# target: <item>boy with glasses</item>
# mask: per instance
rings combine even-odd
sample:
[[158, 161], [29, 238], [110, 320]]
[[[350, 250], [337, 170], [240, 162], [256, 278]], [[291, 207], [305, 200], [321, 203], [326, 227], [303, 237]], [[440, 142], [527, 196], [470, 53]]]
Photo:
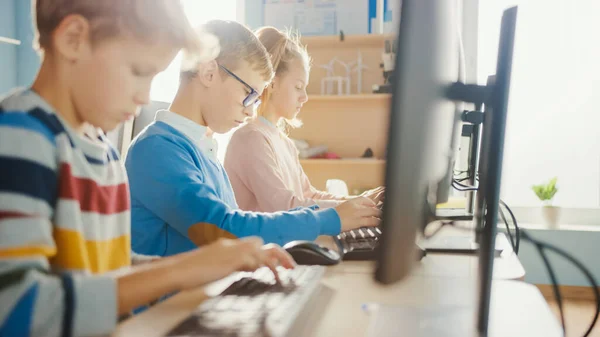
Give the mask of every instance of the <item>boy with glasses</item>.
[[136, 253], [166, 256], [189, 250], [209, 243], [221, 237], [236, 238], [257, 235], [266, 242], [284, 244], [293, 240], [314, 240], [320, 235], [336, 235], [342, 230], [378, 225], [380, 212], [368, 198], [358, 198], [344, 203], [333, 209], [319, 210], [315, 207], [275, 213], [253, 213], [239, 210], [228, 176], [217, 158], [216, 143], [210, 136], [211, 132], [224, 133], [240, 125], [253, 116], [261, 94], [273, 77], [273, 70], [268, 53], [253, 33], [240, 23], [216, 20], [207, 23], [201, 28], [202, 32], [214, 36], [219, 41], [220, 49], [216, 59], [194, 64], [191, 70], [182, 72], [180, 87], [169, 109], [158, 111], [154, 121], [131, 144], [126, 161], [132, 197], [132, 247]]

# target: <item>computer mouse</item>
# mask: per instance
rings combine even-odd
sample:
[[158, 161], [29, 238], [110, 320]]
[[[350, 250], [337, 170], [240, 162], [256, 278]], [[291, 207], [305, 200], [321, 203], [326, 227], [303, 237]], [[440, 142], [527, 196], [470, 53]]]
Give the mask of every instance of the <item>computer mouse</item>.
[[282, 247], [293, 257], [297, 264], [302, 265], [333, 265], [338, 264], [341, 260], [341, 256], [335, 251], [321, 246], [316, 243], [311, 241], [298, 240], [290, 242]]

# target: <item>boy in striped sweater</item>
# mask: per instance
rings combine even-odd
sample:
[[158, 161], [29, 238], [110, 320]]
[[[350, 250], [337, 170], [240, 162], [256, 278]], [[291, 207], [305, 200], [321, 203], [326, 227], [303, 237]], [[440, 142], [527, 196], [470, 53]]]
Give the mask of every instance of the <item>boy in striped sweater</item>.
[[12, 92], [0, 102], [0, 336], [59, 336], [108, 334], [113, 330], [119, 316], [169, 293], [198, 286], [225, 276], [237, 270], [251, 270], [267, 264], [273, 271], [278, 263], [293, 268], [292, 258], [276, 246], [262, 247], [262, 240], [255, 238], [238, 241], [222, 240], [206, 247], [131, 268], [130, 225], [130, 202], [127, 176], [116, 152], [101, 130], [110, 130], [134, 115], [138, 106], [147, 103], [152, 78], [167, 66], [182, 47], [194, 52], [200, 49], [196, 34], [188, 24], [178, 0], [38, 0], [35, 7], [39, 46], [43, 52], [42, 66], [31, 88]]

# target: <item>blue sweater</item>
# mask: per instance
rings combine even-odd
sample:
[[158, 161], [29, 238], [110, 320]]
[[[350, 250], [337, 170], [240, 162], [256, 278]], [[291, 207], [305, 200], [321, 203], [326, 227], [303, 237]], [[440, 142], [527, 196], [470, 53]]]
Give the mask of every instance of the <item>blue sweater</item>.
[[248, 212], [239, 210], [227, 175], [223, 167], [215, 158], [208, 155], [180, 131], [161, 121], [154, 121], [131, 144], [125, 163], [129, 178], [132, 204], [132, 247], [134, 252], [142, 254], [167, 256], [190, 250], [197, 246], [188, 238], [188, 229], [195, 224], [211, 224], [237, 237], [260, 236], [265, 242], [276, 243], [282, 245], [293, 240], [313, 240], [320, 235], [337, 235], [340, 231], [341, 225], [339, 216], [334, 209], [314, 210], [307, 208], [287, 212], [265, 213]]

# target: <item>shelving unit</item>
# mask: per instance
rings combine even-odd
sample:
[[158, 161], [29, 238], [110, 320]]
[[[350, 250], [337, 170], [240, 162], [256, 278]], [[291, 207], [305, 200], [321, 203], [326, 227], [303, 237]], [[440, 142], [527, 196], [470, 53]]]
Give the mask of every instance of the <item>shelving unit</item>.
[[353, 193], [353, 189], [358, 189], [371, 188], [383, 184], [385, 171], [385, 160], [377, 159], [334, 159], [330, 160], [326, 159], [308, 159], [300, 161], [304, 170], [314, 186], [325, 191], [326, 180], [334, 178], [344, 180], [348, 185], [350, 193]]
[[[385, 40], [390, 35], [352, 35], [344, 37], [344, 41], [340, 41], [340, 36], [322, 36], [301, 38], [313, 60], [308, 89], [309, 100], [304, 106], [299, 116], [305, 126], [291, 131], [290, 137], [298, 139], [304, 139], [314, 146], [323, 144], [328, 146], [329, 150], [345, 159], [306, 159], [301, 161], [304, 170], [315, 187], [324, 190], [328, 179], [342, 179], [347, 183], [350, 191], [373, 188], [384, 184], [385, 164], [385, 154], [389, 121], [389, 107], [391, 100], [391, 94], [372, 94], [371, 89], [373, 84], [383, 84], [384, 80], [380, 66]], [[362, 93], [356, 93], [356, 74], [352, 76], [351, 95], [320, 95], [321, 78], [325, 77], [325, 70], [319, 67], [335, 57], [345, 62], [356, 60], [359, 49], [362, 55], [363, 61], [369, 68], [362, 73]], [[368, 147], [374, 152], [374, 158], [360, 158]], [[341, 67], [336, 69], [336, 73], [343, 74]]]
[[384, 45], [385, 38], [391, 38], [393, 35], [383, 34], [366, 34], [362, 35], [345, 35], [342, 42], [340, 35], [320, 36], [310, 36], [302, 37], [303, 44], [310, 48], [329, 48], [333, 45], [343, 44], [345, 47], [360, 48], [372, 48], [370, 47], [378, 48]]
[[352, 94], [350, 95], [313, 95], [309, 97], [310, 102], [311, 101], [327, 102], [334, 101], [383, 101], [385, 102], [391, 98], [391, 94]]
[[301, 159], [300, 161], [302, 165], [331, 165], [335, 166], [348, 165], [381, 165], [385, 164], [385, 160], [381, 159], [363, 158], [345, 158], [341, 159]]
[[0, 43], [6, 43], [16, 45], [20, 45], [21, 43], [21, 41], [14, 39], [6, 37], [4, 37], [0, 36]]

